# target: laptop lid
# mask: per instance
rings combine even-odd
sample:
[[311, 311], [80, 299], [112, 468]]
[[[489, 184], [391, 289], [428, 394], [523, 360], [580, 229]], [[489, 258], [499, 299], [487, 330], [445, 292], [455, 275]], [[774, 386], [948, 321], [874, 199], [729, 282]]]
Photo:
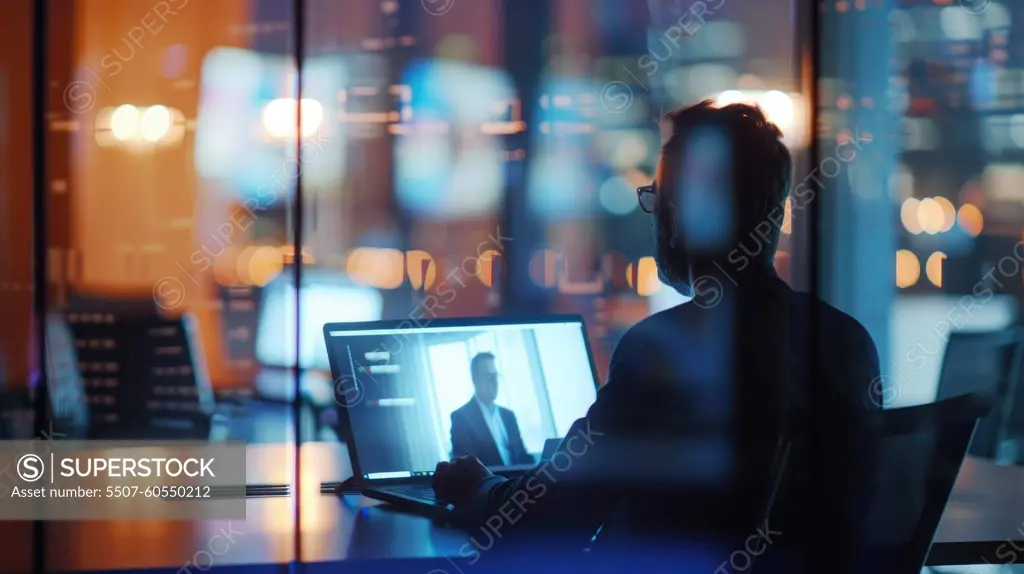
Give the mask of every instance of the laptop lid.
[[547, 440], [563, 438], [575, 420], [584, 416], [596, 398], [598, 381], [582, 318], [563, 315], [532, 319], [486, 318], [437, 319], [418, 325], [410, 321], [326, 324], [324, 332], [339, 410], [339, 428], [348, 446], [356, 484], [360, 487], [430, 479], [438, 461], [472, 453], [493, 470], [529, 468], [541, 460]]

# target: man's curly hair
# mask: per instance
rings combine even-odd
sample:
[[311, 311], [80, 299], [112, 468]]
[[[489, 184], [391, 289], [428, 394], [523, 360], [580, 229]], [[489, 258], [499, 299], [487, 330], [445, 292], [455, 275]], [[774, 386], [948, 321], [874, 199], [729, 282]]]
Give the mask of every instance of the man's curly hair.
[[791, 154], [783, 142], [780, 129], [770, 122], [759, 107], [745, 104], [734, 104], [718, 107], [710, 99], [696, 104], [679, 108], [664, 115], [663, 124], [667, 133], [662, 149], [661, 167], [658, 176], [658, 196], [659, 248], [665, 273], [676, 282], [685, 278], [686, 255], [664, 234], [678, 234], [677, 222], [673, 212], [684, 207], [675, 203], [681, 182], [679, 177], [689, 145], [701, 141], [691, 135], [712, 131], [723, 137], [730, 147], [732, 165], [727, 167], [732, 180], [718, 192], [733, 193], [724, 203], [731, 206], [736, 241], [766, 220], [773, 222], [767, 245], [762, 251], [766, 263], [772, 263], [779, 239], [781, 220], [775, 221], [789, 193], [793, 166]]

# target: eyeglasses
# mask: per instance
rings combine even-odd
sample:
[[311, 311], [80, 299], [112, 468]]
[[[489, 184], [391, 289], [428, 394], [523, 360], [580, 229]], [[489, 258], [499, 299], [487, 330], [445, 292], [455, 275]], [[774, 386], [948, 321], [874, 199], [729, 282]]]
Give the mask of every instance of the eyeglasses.
[[652, 184], [638, 187], [636, 190], [639, 204], [642, 210], [647, 213], [653, 213], [656, 201], [656, 184]]

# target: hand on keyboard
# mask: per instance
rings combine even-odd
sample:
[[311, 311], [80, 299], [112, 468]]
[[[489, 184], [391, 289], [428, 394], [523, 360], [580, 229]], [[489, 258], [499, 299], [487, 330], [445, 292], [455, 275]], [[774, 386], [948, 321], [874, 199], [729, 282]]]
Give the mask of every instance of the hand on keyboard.
[[458, 506], [471, 500], [475, 493], [486, 480], [494, 475], [474, 456], [469, 455], [456, 458], [451, 462], [439, 462], [435, 470], [433, 484], [438, 500]]

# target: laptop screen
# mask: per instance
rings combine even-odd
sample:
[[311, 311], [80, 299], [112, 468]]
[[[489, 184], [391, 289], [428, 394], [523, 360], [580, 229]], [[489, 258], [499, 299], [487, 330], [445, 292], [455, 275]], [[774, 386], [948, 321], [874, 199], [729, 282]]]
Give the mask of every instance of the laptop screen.
[[434, 326], [408, 329], [328, 331], [328, 346], [335, 369], [335, 392], [345, 397], [352, 441], [364, 480], [431, 476], [438, 461], [472, 453], [490, 468], [514, 468], [534, 465], [540, 460], [547, 440], [565, 437], [574, 421], [584, 416], [596, 397], [596, 382], [581, 321], [471, 326]]

